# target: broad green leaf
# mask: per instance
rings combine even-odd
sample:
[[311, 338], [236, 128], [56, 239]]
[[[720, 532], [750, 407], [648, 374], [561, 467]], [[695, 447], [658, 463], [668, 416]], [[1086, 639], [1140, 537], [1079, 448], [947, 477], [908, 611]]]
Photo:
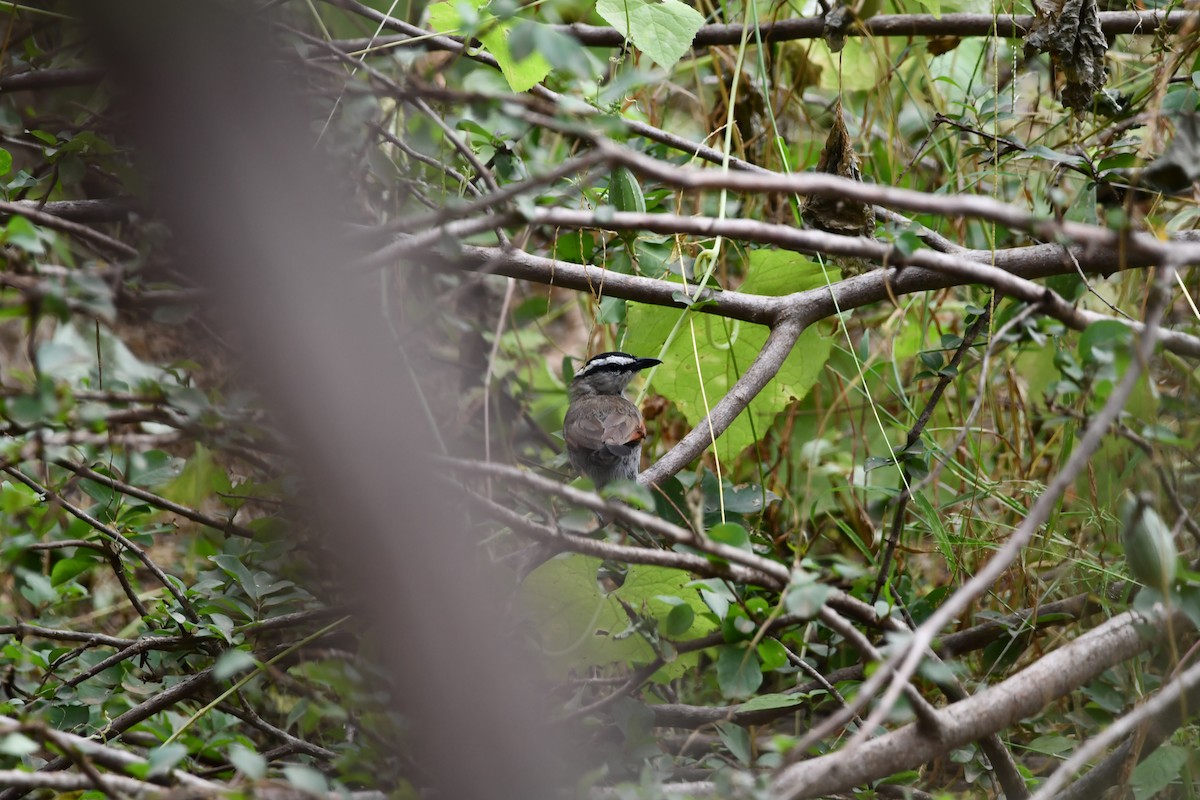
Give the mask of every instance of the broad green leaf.
[[825, 89], [860, 90], [874, 89], [879, 83], [881, 76], [890, 66], [880, 60], [871, 44], [863, 37], [849, 37], [840, 53], [832, 53], [825, 41], [813, 40], [808, 51], [809, 62], [820, 69], [820, 87]]
[[736, 607], [721, 620], [722, 632], [726, 642], [732, 643], [752, 639], [759, 628], [754, 620], [749, 617], [744, 609], [740, 607]]
[[162, 495], [171, 500], [194, 507], [199, 506], [213, 494], [215, 489], [228, 490], [229, 482], [227, 474], [216, 462], [208, 449], [197, 443], [193, 454], [177, 477], [160, 491]]
[[1173, 745], [1167, 745], [1156, 750], [1133, 770], [1130, 782], [1136, 800], [1146, 800], [1155, 796], [1177, 778], [1181, 777], [1181, 771], [1188, 760], [1188, 749]]
[[654, 496], [649, 488], [633, 481], [619, 480], [607, 485], [601, 493], [607, 499], [616, 499], [634, 508], [645, 510], [652, 510], [655, 506]]
[[[723, 397], [758, 355], [770, 331], [764, 326], [729, 321], [697, 312], [685, 324], [663, 356], [664, 366], [655, 372], [653, 388], [674, 403], [691, 425], [699, 424], [713, 404]], [[815, 383], [831, 351], [831, 339], [815, 327], [804, 331], [776, 376], [717, 440], [718, 455], [726, 464], [764, 435], [775, 416], [793, 401], [804, 397]], [[748, 275], [740, 289], [744, 293], [777, 296], [825, 285], [819, 265], [798, 254], [785, 251], [752, 251]], [[631, 302], [626, 349], [631, 352], [657, 354], [661, 349], [681, 311]], [[694, 328], [704, 392], [701, 388], [689, 324]]]
[[659, 66], [668, 70], [687, 53], [697, 32], [704, 23], [704, 17], [696, 10], [678, 0], [597, 0], [596, 12]]
[[240, 744], [236, 744], [228, 751], [228, 758], [231, 764], [239, 771], [253, 780], [258, 780], [266, 775], [266, 759], [258, 753]]
[[748, 551], [752, 550], [748, 533], [742, 525], [731, 523], [722, 523], [711, 527], [707, 533], [708, 537], [714, 541]]
[[[1119, 369], [1123, 370], [1128, 362], [1128, 351], [1133, 339], [1133, 332], [1130, 326], [1120, 320], [1100, 320], [1087, 326], [1080, 336], [1078, 349], [1085, 364], [1092, 365], [1110, 363], [1117, 360]], [[1124, 359], [1116, 359], [1117, 354], [1126, 355]]]
[[[655, 658], [654, 648], [640, 635], [616, 638], [630, 627], [630, 619], [618, 598], [637, 612], [658, 621], [659, 629], [680, 640], [695, 638], [714, 630], [715, 624], [706, 615], [707, 609], [687, 572], [670, 568], [636, 565], [630, 568], [621, 587], [607, 596], [601, 592], [595, 577], [602, 561], [588, 556], [570, 555], [548, 561], [530, 574], [522, 585], [520, 602], [532, 624], [554, 674], [564, 676], [571, 671], [617, 663], [647, 663]], [[690, 653], [677, 658], [662, 670], [665, 677], [676, 677], [698, 661], [699, 653]], [[687, 605], [693, 617], [690, 625], [680, 631], [685, 613], [678, 610], [680, 600]]]
[[4, 241], [19, 248], [32, 255], [43, 255], [46, 251], [45, 245], [38, 233], [38, 229], [25, 217], [15, 216], [10, 219], [5, 229]]
[[[479, 13], [479, 30], [469, 32], [478, 38], [486, 49], [496, 60], [510, 88], [515, 92], [527, 91], [547, 76], [552, 68], [550, 64], [539, 52], [534, 52], [522, 59], [513, 58], [508, 42], [515, 20], [500, 20], [486, 11], [487, 0], [467, 0]], [[469, 33], [460, 30], [463, 20], [456, 3], [446, 1], [433, 4], [428, 9], [430, 25], [440, 33]]]
[[225, 554], [210, 556], [210, 560], [217, 564], [224, 572], [236, 581], [254, 602], [260, 598], [259, 589], [253, 574], [236, 556]]
[[324, 795], [328, 793], [329, 789], [328, 781], [322, 773], [310, 766], [297, 764], [289, 764], [282, 768], [285, 777], [291, 785], [305, 793], [317, 795]]
[[1054, 734], [1050, 734], [1035, 738], [1027, 746], [1027, 750], [1047, 755], [1059, 755], [1068, 754], [1074, 750], [1079, 744], [1078, 740], [1073, 738]]
[[244, 671], [257, 667], [257, 663], [251, 654], [243, 650], [234, 649], [227, 651], [220, 656], [214, 666], [214, 677], [218, 680], [224, 680]]
[[100, 563], [98, 559], [84, 556], [75, 556], [55, 563], [51, 572], [51, 584], [56, 587], [71, 580]]
[[51, 582], [42, 574], [21, 568], [17, 573], [21, 580], [20, 589], [21, 595], [32, 604], [36, 605], [57, 602], [60, 598]]
[[762, 682], [763, 676], [756, 652], [736, 645], [723, 645], [720, 649], [716, 667], [719, 686], [723, 696], [734, 699], [749, 697], [758, 689]]
[[46, 710], [46, 717], [49, 724], [57, 730], [68, 731], [88, 723], [90, 716], [87, 706], [74, 704], [52, 706]]
[[701, 588], [700, 591], [701, 596], [706, 605], [718, 619], [724, 619], [728, 612], [731, 602], [730, 598], [727, 596], [728, 592], [724, 593], [716, 591], [711, 588]]
[[649, 613], [663, 625], [678, 604], [665, 601], [662, 596], [676, 597], [688, 605], [693, 613], [693, 623], [689, 628], [677, 634], [677, 638], [695, 638], [714, 630], [716, 626], [709, 620], [698, 615], [708, 610], [695, 587], [691, 586], [691, 575], [683, 570], [645, 565], [634, 565], [630, 569], [622, 586], [609, 597], [618, 597], [638, 609]]
[[803, 703], [806, 699], [805, 694], [783, 694], [773, 693], [756, 696], [738, 706], [737, 710], [743, 712], [790, 707]]
[[930, 14], [936, 18], [941, 18], [942, 6], [941, 0], [917, 0], [917, 5], [925, 10]]
[[785, 598], [785, 606], [789, 613], [795, 614], [805, 619], [811, 619], [818, 614], [832, 590], [830, 586], [814, 581], [796, 582], [789, 586]]
[[1039, 159], [1066, 165], [1077, 166], [1083, 163], [1082, 157], [1052, 150], [1042, 145], [1029, 145], [1025, 151], [1014, 158], [1019, 159]]
[[28, 755], [37, 751], [39, 747], [38, 743], [30, 738], [19, 732], [12, 732], [0, 738], [0, 754], [18, 757]]
[[558, 73], [585, 79], [596, 77], [593, 62], [589, 59], [586, 48], [581, 47], [577, 40], [544, 24], [528, 20], [519, 20], [513, 25], [509, 38], [509, 45], [514, 58], [520, 61], [532, 53], [536, 52], [546, 59]]
[[36, 506], [44, 500], [34, 490], [22, 484], [5, 481], [0, 484], [0, 511], [7, 513], [12, 513]]
[[757, 650], [761, 661], [763, 670], [768, 671], [780, 668], [788, 663], [787, 651], [777, 639], [766, 639], [759, 643]]
[[668, 636], [674, 638], [684, 635], [692, 626], [695, 616], [695, 610], [684, 601], [674, 598], [678, 602], [674, 604], [665, 621], [662, 631]]
[[726, 722], [718, 722], [716, 726], [719, 737], [733, 755], [745, 766], [750, 766], [753, 760], [754, 749], [750, 740], [749, 732], [742, 726]]
[[188, 749], [184, 744], [173, 743], [158, 747], [151, 751], [149, 757], [149, 768], [147, 777], [152, 777], [164, 775], [174, 768], [188, 753]]

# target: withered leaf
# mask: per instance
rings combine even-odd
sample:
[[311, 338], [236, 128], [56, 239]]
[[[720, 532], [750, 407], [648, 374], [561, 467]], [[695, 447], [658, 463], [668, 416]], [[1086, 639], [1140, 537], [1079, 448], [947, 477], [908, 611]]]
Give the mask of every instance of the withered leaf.
[[[872, 205], [847, 198], [808, 196], [801, 209], [802, 219], [813, 227], [840, 235], [874, 237], [875, 213]], [[835, 105], [833, 125], [818, 161], [816, 170], [861, 182], [862, 177], [860, 162], [851, 145], [851, 140], [845, 122], [841, 101]], [[843, 257], [836, 260], [844, 276], [857, 275], [876, 267], [862, 258]]]
[[1061, 99], [1064, 107], [1082, 109], [1089, 107], [1095, 93], [1103, 88], [1105, 81], [1104, 59], [1109, 45], [1100, 25], [1096, 0], [1036, 0], [1035, 5], [1035, 20], [1025, 37], [1026, 55], [1036, 52], [1049, 52], [1054, 66], [1064, 74], [1066, 80]]
[[934, 36], [927, 39], [927, 52], [932, 56], [938, 56], [954, 50], [961, 44], [962, 38], [955, 36]]
[[[828, 232], [852, 236], [874, 236], [875, 216], [872, 205], [845, 198], [809, 196], [801, 209], [802, 217], [808, 224]], [[834, 108], [834, 122], [816, 166], [817, 171], [836, 175], [861, 182], [862, 177], [860, 162], [851, 145], [851, 139], [846, 127], [840, 100]]]

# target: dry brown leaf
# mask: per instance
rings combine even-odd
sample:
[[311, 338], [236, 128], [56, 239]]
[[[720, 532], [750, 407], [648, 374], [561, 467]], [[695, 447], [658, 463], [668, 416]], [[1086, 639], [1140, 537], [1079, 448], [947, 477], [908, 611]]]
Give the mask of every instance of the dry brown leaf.
[[1025, 38], [1026, 52], [1049, 52], [1054, 66], [1064, 74], [1066, 81], [1062, 94], [1061, 101], [1065, 107], [1079, 109], [1088, 108], [1096, 92], [1103, 88], [1106, 79], [1104, 62], [1109, 44], [1099, 24], [1097, 0], [1039, 0], [1035, 5], [1035, 20]]
[[[856, 236], [873, 236], [875, 217], [872, 205], [844, 198], [809, 196], [802, 207], [802, 217], [809, 224], [817, 228], [838, 234]], [[862, 182], [861, 162], [851, 146], [851, 139], [845, 124], [841, 102], [834, 108], [834, 122], [818, 161], [817, 171], [836, 175]]]
[[[822, 230], [842, 235], [874, 237], [875, 213], [872, 205], [846, 198], [809, 196], [804, 203], [801, 210], [802, 217], [806, 223]], [[834, 122], [818, 161], [817, 171], [836, 175], [862, 182], [861, 163], [852, 146], [851, 138], [845, 124], [842, 106], [840, 100], [834, 108]], [[840, 262], [845, 273], [857, 273], [868, 267], [865, 262], [859, 264], [857, 259], [845, 259]]]

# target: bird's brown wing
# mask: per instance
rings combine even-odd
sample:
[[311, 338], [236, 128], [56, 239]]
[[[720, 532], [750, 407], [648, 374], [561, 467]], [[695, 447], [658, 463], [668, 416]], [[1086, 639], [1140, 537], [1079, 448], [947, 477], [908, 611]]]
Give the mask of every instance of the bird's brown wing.
[[600, 453], [607, 452], [617, 456], [626, 455], [646, 437], [646, 428], [636, 407], [631, 403], [620, 406], [602, 406], [585, 402], [578, 404], [569, 411], [564, 430], [564, 437], [569, 447]]

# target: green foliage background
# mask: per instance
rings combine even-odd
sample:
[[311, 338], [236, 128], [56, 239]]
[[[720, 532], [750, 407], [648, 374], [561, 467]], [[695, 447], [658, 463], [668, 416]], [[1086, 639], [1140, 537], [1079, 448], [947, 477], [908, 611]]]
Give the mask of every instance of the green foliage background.
[[[699, 424], [761, 352], [769, 329], [712, 315], [702, 301], [658, 305], [561, 287], [552, 271], [524, 281], [458, 269], [465, 244], [674, 283], [690, 299], [702, 274], [709, 289], [774, 297], [835, 286], [852, 265], [747, 239], [607, 229], [614, 213], [677, 214], [799, 227], [798, 196], [679, 191], [599, 162], [545, 177], [589, 153], [597, 137], [679, 169], [704, 163], [666, 134], [714, 147], [717, 154], [779, 173], [812, 171], [840, 106], [869, 183], [1001, 201], [1047, 220], [1073, 220], [1170, 236], [1192, 232], [1200, 218], [1194, 191], [1200, 57], [1194, 35], [1114, 36], [1105, 87], [1085, 109], [1061, 107], [1061, 66], [996, 36], [851, 36], [838, 53], [822, 38], [691, 47], [702, 25], [763, 23], [801, 16], [797, 8], [766, 3], [450, 2], [282, 3], [261, 9], [303, 87], [318, 159], [332, 163], [357, 202], [330, 231], [438, 237], [381, 281], [381, 307], [424, 394], [426, 416], [452, 453], [517, 464], [562, 483], [570, 480], [559, 436], [570, 374], [586, 355], [618, 348], [664, 360], [642, 385], [650, 464]], [[51, 731], [101, 738], [143, 760], [123, 773], [139, 779], [175, 768], [242, 790], [272, 779], [320, 793], [355, 789], [411, 798], [428, 786], [416, 753], [421, 734], [392, 702], [391, 685], [313, 526], [310, 501], [323, 490], [298, 479], [288, 446], [204, 297], [172, 268], [175, 242], [159, 221], [133, 145], [112, 118], [114, 86], [99, 76], [66, 11], [8, 8], [3, 76], [36, 82], [0, 93], [3, 271], [0, 275], [0, 677], [0, 770], [38, 771], [63, 749]], [[873, 662], [817, 615], [837, 590], [887, 618], [920, 623], [998, 550], [1078, 445], [1080, 433], [1133, 362], [1131, 320], [1143, 316], [1149, 271], [1081, 275], [1068, 263], [1044, 284], [1080, 308], [1107, 316], [1081, 331], [979, 285], [960, 285], [859, 305], [806, 329], [772, 380], [705, 455], [652, 491], [616, 486], [609, 493], [711, 541], [769, 560], [792, 576], [787, 588], [721, 577], [729, 559], [600, 520], [523, 483], [489, 487], [494, 502], [551, 531], [706, 559], [705, 573], [563, 553], [524, 573], [521, 530], [471, 511], [480, 560], [511, 582], [512, 639], [543, 657], [547, 713], [563, 717], [594, 706], [568, 733], [594, 755], [598, 783], [655, 798], [670, 781], [703, 780], [756, 797], [805, 732], [856, 693]], [[1160, 349], [1116, 425], [1040, 534], [958, 627], [998, 621], [985, 641], [948, 661], [968, 692], [981, 692], [1131, 604], [1116, 509], [1122, 492], [1146, 489], [1177, 535], [1185, 566], [1196, 558], [1198, 375], [1194, 359]], [[1181, 630], [1001, 734], [1028, 785], [1162, 684], [1195, 639]], [[1034, 236], [970, 216], [923, 214], [878, 224], [874, 237], [909, 255], [927, 246], [921, 228], [988, 255], [1037, 244]], [[1131, 773], [1135, 796], [1186, 796], [1198, 770], [1195, 725], [1187, 721]], [[996, 796], [995, 767], [974, 744], [890, 780], [934, 792]], [[1195, 270], [1181, 269], [1166, 324], [1181, 335], [1200, 336]], [[947, 2], [860, 4], [858, 15], [1034, 11]], [[584, 226], [528, 224], [543, 209], [584, 211]], [[1025, 621], [1012, 614], [1082, 598], [1084, 610]], [[1193, 573], [1181, 569], [1177, 601], [1198, 615]], [[875, 647], [891, 647], [883, 629], [855, 619]], [[86, 201], [81, 233], [64, 201]], [[347, 270], [347, 281], [379, 280], [379, 270]], [[965, 343], [966, 330], [987, 313], [981, 337]], [[901, 514], [896, 498], [927, 477]], [[1180, 184], [1133, 186], [1141, 173]], [[472, 225], [466, 234], [438, 227], [452, 218]], [[616, 43], [580, 45], [583, 35], [608, 36]], [[912, 712], [901, 706], [887, 723], [905, 725]], [[836, 751], [832, 738], [807, 755]]]

